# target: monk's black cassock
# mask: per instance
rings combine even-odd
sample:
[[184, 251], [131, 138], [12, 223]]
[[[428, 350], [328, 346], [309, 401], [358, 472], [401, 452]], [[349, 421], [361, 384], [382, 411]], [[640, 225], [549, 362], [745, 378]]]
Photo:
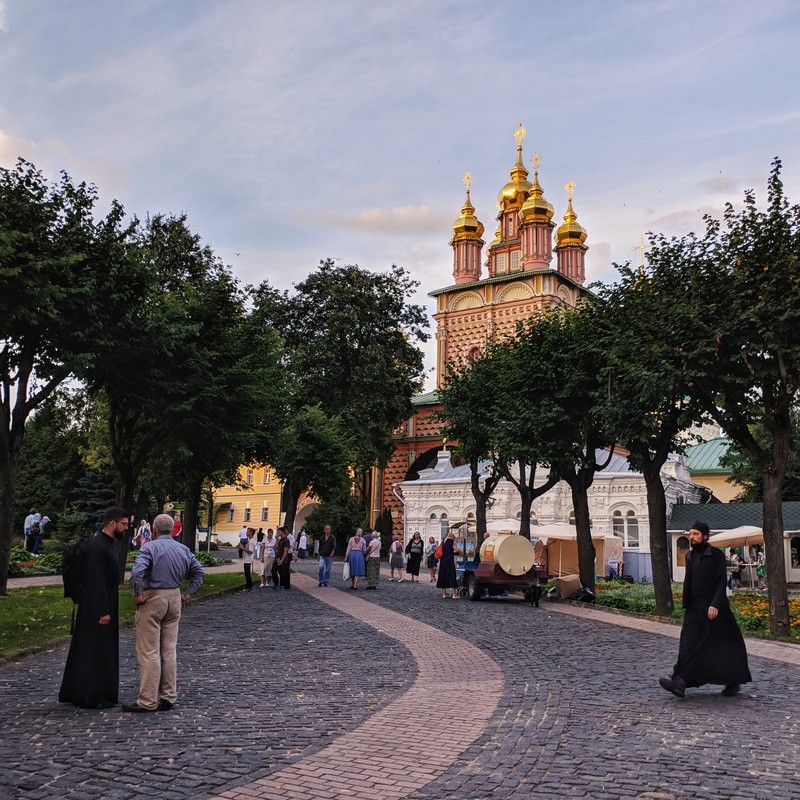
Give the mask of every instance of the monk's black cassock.
[[[119, 673], [118, 559], [113, 538], [98, 531], [90, 541], [84, 554], [83, 582], [74, 630], [59, 694], [59, 701], [87, 708], [105, 707], [118, 702]], [[99, 618], [110, 614], [111, 622], [105, 625], [99, 625]]]
[[[683, 596], [684, 620], [681, 632], [678, 659], [672, 676], [680, 676], [688, 687], [698, 687], [708, 683], [722, 685], [744, 684], [751, 681], [744, 641], [730, 607], [726, 592], [727, 573], [724, 555], [720, 550], [706, 542], [703, 547], [691, 551], [687, 554]], [[713, 620], [707, 619], [710, 605], [718, 609], [718, 616]]]

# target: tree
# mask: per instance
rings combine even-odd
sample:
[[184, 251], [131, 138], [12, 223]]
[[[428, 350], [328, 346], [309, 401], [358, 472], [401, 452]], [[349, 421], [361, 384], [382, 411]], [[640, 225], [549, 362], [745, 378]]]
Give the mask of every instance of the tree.
[[118, 252], [128, 236], [122, 207], [114, 201], [108, 214], [98, 221], [93, 217], [98, 191], [84, 183], [76, 185], [64, 172], [59, 181], [50, 183], [31, 164], [20, 159], [13, 169], [0, 169], [0, 595], [6, 592], [19, 454], [28, 417], [71, 375], [81, 375], [91, 363], [98, 345], [118, 340], [129, 303], [135, 303], [140, 284], [125, 262], [117, 263]]
[[[707, 217], [704, 237], [690, 235], [679, 241], [657, 238], [657, 247], [674, 247], [673, 278], [684, 299], [682, 310], [692, 318], [692, 357], [687, 364], [693, 395], [707, 413], [758, 463], [763, 477], [763, 520], [771, 632], [781, 635], [789, 634], [789, 616], [783, 544], [782, 499], [791, 443], [791, 408], [796, 405], [800, 384], [800, 206], [789, 206], [780, 177], [781, 163], [775, 159], [768, 182], [766, 210], [759, 211], [752, 191], [746, 192], [741, 211], [728, 204], [722, 222]], [[768, 436], [760, 441], [755, 432], [759, 424]]]
[[581, 312], [592, 316], [599, 343], [607, 355], [607, 375], [609, 392], [605, 425], [628, 452], [630, 465], [643, 474], [647, 492], [651, 558], [656, 606], [659, 615], [669, 616], [674, 608], [670, 573], [666, 497], [660, 471], [671, 453], [680, 452], [687, 442], [682, 433], [701, 417], [700, 405], [691, 395], [690, 374], [686, 367], [693, 357], [693, 318], [683, 307], [680, 287], [675, 285], [672, 267], [676, 254], [672, 246], [655, 247], [650, 253], [647, 270], [633, 270], [628, 265], [618, 266], [620, 281], [614, 285], [597, 289], [602, 301], [588, 305]]
[[[289, 408], [318, 407], [329, 421], [335, 418], [346, 438], [354, 487], [363, 487], [365, 474], [373, 465], [384, 466], [393, 448], [392, 433], [399, 423], [411, 414], [411, 396], [422, 387], [423, 357], [416, 343], [428, 340], [424, 328], [428, 325], [424, 308], [407, 302], [417, 285], [402, 268], [394, 266], [384, 273], [374, 274], [353, 265], [337, 267], [329, 260], [321, 262], [318, 270], [296, 286], [295, 294], [279, 293], [265, 283], [256, 290], [256, 307], [264, 325], [280, 332], [286, 350], [283, 365], [297, 402], [287, 404]], [[273, 452], [269, 461], [280, 458]]]

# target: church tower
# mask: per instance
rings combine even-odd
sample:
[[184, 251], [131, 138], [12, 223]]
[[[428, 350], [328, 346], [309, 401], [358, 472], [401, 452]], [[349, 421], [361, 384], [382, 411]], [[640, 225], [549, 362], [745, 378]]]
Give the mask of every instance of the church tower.
[[466, 189], [466, 199], [461, 211], [461, 215], [453, 225], [453, 236], [450, 243], [454, 250], [453, 271], [453, 277], [456, 284], [469, 283], [479, 280], [481, 276], [481, 259], [484, 242], [481, 238], [484, 231], [484, 225], [474, 216], [475, 210], [470, 201], [470, 188], [473, 176], [468, 171], [463, 178]]
[[573, 210], [572, 201], [575, 185], [574, 181], [570, 181], [565, 185], [568, 201], [567, 211], [564, 216], [564, 222], [559, 227], [556, 234], [557, 245], [555, 249], [557, 256], [557, 265], [559, 272], [581, 285], [585, 282], [585, 253], [588, 248], [584, 243], [587, 237], [587, 232], [577, 221], [577, 216]]
[[519, 224], [522, 243], [521, 253], [522, 269], [527, 270], [544, 268], [549, 270], [552, 258], [552, 231], [555, 226], [552, 220], [554, 208], [544, 197], [538, 178], [538, 169], [542, 157], [537, 153], [532, 157], [531, 162], [534, 169], [534, 179], [530, 193], [519, 211]]

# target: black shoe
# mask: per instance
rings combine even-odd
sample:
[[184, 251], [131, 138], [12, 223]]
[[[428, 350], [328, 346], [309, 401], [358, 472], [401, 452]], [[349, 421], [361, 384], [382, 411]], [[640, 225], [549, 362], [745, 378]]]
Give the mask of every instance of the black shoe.
[[151, 710], [140, 706], [136, 703], [130, 704], [122, 704], [122, 712], [143, 713], [150, 713], [156, 709]]
[[660, 678], [659, 683], [662, 688], [678, 697], [684, 697], [686, 688], [685, 681], [678, 676], [671, 679], [667, 678]]
[[721, 692], [722, 695], [728, 697], [732, 697], [738, 694], [741, 690], [741, 685], [737, 683], [735, 684], [729, 684], [724, 687]]
[[159, 704], [157, 711], [169, 711], [174, 710], [175, 704], [168, 701], [162, 699]]
[[86, 707], [98, 710], [104, 710], [112, 708], [117, 704], [109, 701], [105, 701], [93, 706], [88, 706]]

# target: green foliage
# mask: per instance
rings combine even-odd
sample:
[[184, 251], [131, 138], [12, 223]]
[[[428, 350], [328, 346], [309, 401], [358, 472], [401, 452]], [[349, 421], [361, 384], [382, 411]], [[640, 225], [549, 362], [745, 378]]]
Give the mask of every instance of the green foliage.
[[14, 546], [10, 552], [10, 560], [12, 563], [27, 562], [35, 560], [35, 556], [23, 547], [21, 546]]
[[224, 563], [230, 563], [230, 559], [218, 559], [205, 550], [199, 550], [195, 554], [199, 562], [205, 567], [217, 566]]
[[[658, 613], [653, 585], [630, 584], [622, 582], [605, 581], [596, 585], [596, 605], [611, 607], [639, 613], [654, 615]], [[682, 618], [683, 610], [679, 607], [672, 611], [671, 616], [675, 618]], [[681, 588], [680, 584], [673, 584], [672, 589], [674, 594], [680, 595]]]
[[82, 537], [92, 532], [93, 528], [91, 524], [89, 515], [72, 506], [67, 510], [58, 515], [47, 529], [49, 538], [45, 540], [45, 551], [61, 554], [72, 544]]
[[44, 574], [60, 574], [62, 565], [62, 554], [54, 552], [40, 554], [36, 559], [36, 569]]
[[306, 531], [316, 539], [320, 538], [325, 525], [330, 525], [337, 542], [337, 553], [342, 554], [348, 540], [353, 534], [357, 527], [368, 528], [368, 523], [362, 505], [353, 495], [349, 494], [343, 497], [323, 503], [312, 511], [309, 515], [306, 522]]

